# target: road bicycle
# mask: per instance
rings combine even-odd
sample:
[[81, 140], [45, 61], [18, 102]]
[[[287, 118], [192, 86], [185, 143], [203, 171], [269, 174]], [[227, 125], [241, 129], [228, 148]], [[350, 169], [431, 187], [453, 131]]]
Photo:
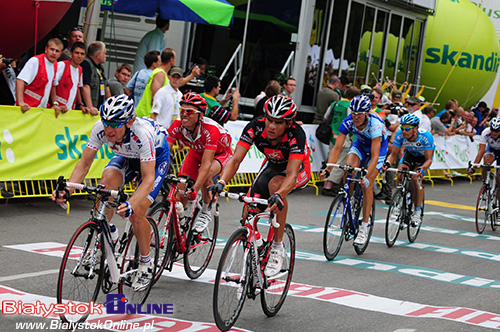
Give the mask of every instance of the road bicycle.
[[489, 222], [493, 231], [497, 229], [498, 225], [499, 203], [497, 195], [498, 191], [498, 185], [496, 179], [496, 172], [491, 172], [492, 168], [494, 170], [500, 169], [500, 166], [494, 166], [490, 164], [474, 164], [469, 161], [469, 168], [474, 167], [481, 167], [486, 171], [486, 175], [483, 180], [483, 184], [480, 189], [476, 205], [476, 211], [475, 215], [476, 229], [478, 234], [482, 234], [485, 229], [487, 223]]
[[[392, 197], [391, 203], [388, 210], [385, 229], [385, 239], [387, 247], [392, 247], [396, 241], [399, 233], [402, 230], [407, 229], [407, 235], [409, 242], [413, 243], [417, 237], [423, 220], [424, 212], [424, 200], [422, 200], [421, 215], [421, 221], [418, 226], [412, 225], [410, 220], [413, 212], [413, 207], [411, 175], [418, 175], [419, 173], [412, 171], [393, 168], [388, 168], [387, 171], [401, 173], [402, 176]], [[419, 189], [422, 189], [419, 176], [418, 183]]]
[[209, 263], [213, 254], [216, 243], [219, 221], [217, 204], [212, 211], [212, 219], [204, 231], [200, 233], [195, 231], [192, 226], [201, 208], [201, 195], [197, 196], [196, 200], [188, 202], [188, 207], [185, 218], [180, 219], [175, 209], [176, 201], [176, 193], [186, 193], [183, 191], [179, 190], [177, 185], [180, 183], [186, 184], [186, 192], [196, 183], [188, 177], [175, 177], [175, 175], [170, 174], [165, 177], [162, 190], [164, 193], [163, 200], [156, 203], [149, 210], [148, 215], [152, 217], [158, 227], [160, 236], [159, 257], [159, 268], [155, 277], [155, 281], [160, 277], [164, 269], [171, 271], [175, 262], [183, 258], [184, 270], [189, 278], [195, 279], [202, 275]]
[[[104, 184], [93, 187], [77, 183], [64, 182], [64, 178], [60, 177], [55, 191], [71, 188], [84, 191], [94, 196], [94, 205], [91, 211], [89, 220], [81, 225], [70, 239], [63, 256], [59, 271], [57, 287], [57, 303], [65, 303], [72, 302], [85, 303], [96, 302], [100, 289], [106, 294], [116, 292], [124, 295], [129, 303], [144, 304], [154, 283], [153, 280], [144, 290], [134, 291], [131, 287], [135, 279], [140, 259], [139, 247], [131, 224], [128, 220], [123, 234], [116, 242], [112, 241], [110, 228], [107, 218], [107, 209], [114, 209], [127, 200], [128, 196], [121, 187], [118, 191], [105, 189]], [[151, 230], [150, 254], [155, 270], [158, 262], [159, 237], [156, 225], [152, 218], [147, 217]], [[87, 319], [89, 313], [70, 315], [60, 315], [61, 320], [66, 323], [75, 324], [83, 322]], [[112, 202], [109, 198], [115, 198]]]
[[[362, 213], [362, 204], [363, 194], [361, 185], [359, 182], [362, 176], [366, 175], [366, 168], [362, 167], [354, 167], [347, 165], [327, 164], [327, 166], [332, 166], [342, 169], [347, 174], [343, 188], [340, 189], [338, 194], [333, 200], [329, 208], [326, 218], [323, 239], [323, 249], [325, 257], [330, 261], [334, 259], [340, 251], [343, 241], [348, 241], [356, 237], [363, 218]], [[367, 240], [364, 245], [358, 245], [354, 244], [354, 250], [359, 255], [363, 254], [368, 246], [373, 231], [375, 215], [375, 199], [372, 205], [369, 221]]]
[[[261, 305], [264, 312], [268, 317], [275, 316], [281, 308], [286, 298], [290, 286], [294, 268], [295, 252], [295, 236], [292, 228], [289, 224], [285, 225], [284, 233], [282, 242], [285, 249], [285, 254], [282, 267], [279, 273], [271, 277], [267, 277], [264, 272], [268, 260], [274, 233], [274, 227], [279, 227], [271, 211], [258, 212], [257, 204], [269, 205], [267, 200], [233, 193], [222, 192], [220, 196], [235, 199], [248, 204], [248, 213], [246, 218], [241, 220], [242, 225], [229, 238], [222, 252], [218, 266], [215, 281], [213, 297], [213, 313], [217, 327], [224, 331], [229, 330], [234, 325], [242, 310], [246, 298], [254, 300], [260, 293]], [[258, 248], [256, 242], [256, 227], [259, 219], [271, 219], [272, 226], [269, 230], [266, 241]]]

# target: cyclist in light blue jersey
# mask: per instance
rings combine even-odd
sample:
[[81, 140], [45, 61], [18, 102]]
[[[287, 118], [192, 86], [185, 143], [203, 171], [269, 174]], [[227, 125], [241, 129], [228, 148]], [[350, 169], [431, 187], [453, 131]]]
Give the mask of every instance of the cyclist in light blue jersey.
[[[400, 161], [398, 168], [417, 172], [419, 175], [412, 176], [413, 188], [413, 202], [415, 207], [412, 214], [411, 219], [412, 226], [417, 227], [421, 222], [421, 209], [424, 193], [421, 181], [431, 165], [435, 148], [434, 139], [431, 133], [424, 129], [419, 128], [420, 120], [415, 114], [406, 114], [401, 119], [401, 129], [396, 133], [391, 152], [383, 167], [383, 171], [387, 170], [399, 154], [401, 148], [404, 147], [405, 151], [403, 157]], [[397, 176], [399, 181], [402, 174], [398, 173]]]
[[[363, 192], [363, 220], [357, 236], [354, 242], [355, 245], [362, 245], [366, 243], [368, 231], [369, 218], [373, 201], [373, 184], [382, 167], [387, 154], [388, 143], [386, 129], [384, 122], [375, 114], [370, 113], [371, 107], [371, 103], [369, 97], [364, 95], [359, 95], [352, 99], [350, 103], [349, 110], [350, 114], [343, 121], [339, 129], [339, 134], [334, 147], [331, 151], [329, 156], [328, 163], [333, 164], [337, 162], [342, 146], [348, 134], [352, 134], [356, 135], [356, 139], [353, 143], [350, 149], [345, 164], [355, 167], [362, 165], [367, 165], [367, 174], [361, 179]], [[333, 167], [327, 167], [320, 175], [321, 178], [326, 178]]]

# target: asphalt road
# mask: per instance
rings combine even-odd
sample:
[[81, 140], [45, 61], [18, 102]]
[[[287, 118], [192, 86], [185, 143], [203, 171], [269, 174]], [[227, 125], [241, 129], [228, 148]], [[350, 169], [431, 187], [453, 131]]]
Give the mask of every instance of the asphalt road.
[[[500, 229], [494, 232], [489, 225], [481, 236], [476, 233], [474, 223], [476, 198], [481, 182], [476, 180], [471, 184], [464, 179], [458, 179], [452, 187], [448, 182], [440, 181], [433, 187], [426, 185], [426, 212], [422, 228], [415, 244], [408, 243], [405, 232], [400, 233], [398, 242], [392, 249], [385, 246], [384, 229], [387, 206], [377, 200], [375, 229], [369, 247], [361, 257], [354, 252], [351, 241], [345, 244], [334, 262], [328, 262], [323, 255], [322, 240], [324, 220], [331, 198], [314, 195], [314, 190], [309, 188], [290, 196], [289, 220], [296, 234], [297, 252], [292, 288], [281, 311], [274, 318], [267, 318], [262, 311], [259, 300], [246, 302], [235, 328], [253, 331], [459, 331], [478, 331], [500, 327], [500, 305], [497, 297], [500, 293], [499, 263], [500, 259], [499, 236]], [[85, 199], [73, 199], [70, 216], [47, 199], [13, 200], [0, 206], [0, 299], [3, 304], [9, 300], [35, 304], [37, 300], [55, 302], [57, 275], [63, 248], [76, 228], [88, 218], [92, 202]], [[114, 318], [118, 323], [135, 322], [140, 326], [134, 331], [143, 331], [146, 323], [154, 326], [146, 331], [205, 331], [216, 330], [212, 313], [213, 274], [223, 246], [219, 246], [216, 250], [208, 271], [197, 281], [188, 280], [180, 266], [173, 273], [166, 273], [154, 287], [147, 302], [152, 303], [168, 303], [173, 305], [173, 314], [159, 315], [142, 315]], [[28, 330], [33, 331], [49, 330], [50, 324], [55, 327], [56, 318], [42, 318], [35, 315], [0, 315], [0, 331]], [[241, 209], [241, 203], [221, 201], [219, 239], [227, 239], [236, 228]], [[115, 328], [95, 329], [88, 331], [129, 330], [115, 324]], [[38, 323], [42, 325], [22, 326], [18, 323]], [[119, 228], [125, 224], [115, 219]]]

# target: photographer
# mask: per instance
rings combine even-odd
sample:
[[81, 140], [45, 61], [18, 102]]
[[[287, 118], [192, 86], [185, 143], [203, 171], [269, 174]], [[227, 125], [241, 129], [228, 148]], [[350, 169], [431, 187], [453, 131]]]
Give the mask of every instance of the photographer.
[[4, 58], [0, 53], [0, 105], [15, 105], [15, 89], [17, 73], [16, 62], [14, 59]]

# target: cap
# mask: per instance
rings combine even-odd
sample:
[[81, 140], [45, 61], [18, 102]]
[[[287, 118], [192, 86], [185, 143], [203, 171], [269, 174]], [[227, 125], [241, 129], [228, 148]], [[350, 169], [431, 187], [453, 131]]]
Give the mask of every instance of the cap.
[[410, 104], [417, 105], [415, 104], [420, 104], [422, 103], [420, 99], [414, 96], [410, 96], [407, 100], [408, 103]]
[[183, 72], [182, 68], [178, 67], [172, 67], [169, 72], [170, 73], [168, 74], [172, 76], [176, 74], [179, 75], [180, 75], [181, 79], [183, 76]]
[[392, 97], [395, 98], [395, 97], [398, 98], [402, 98], [402, 94], [403, 95], [401, 91], [399, 90], [393, 90], [392, 93]]
[[391, 103], [391, 101], [388, 96], [384, 95], [383, 95], [380, 102], [378, 104], [379, 106], [390, 105]]

